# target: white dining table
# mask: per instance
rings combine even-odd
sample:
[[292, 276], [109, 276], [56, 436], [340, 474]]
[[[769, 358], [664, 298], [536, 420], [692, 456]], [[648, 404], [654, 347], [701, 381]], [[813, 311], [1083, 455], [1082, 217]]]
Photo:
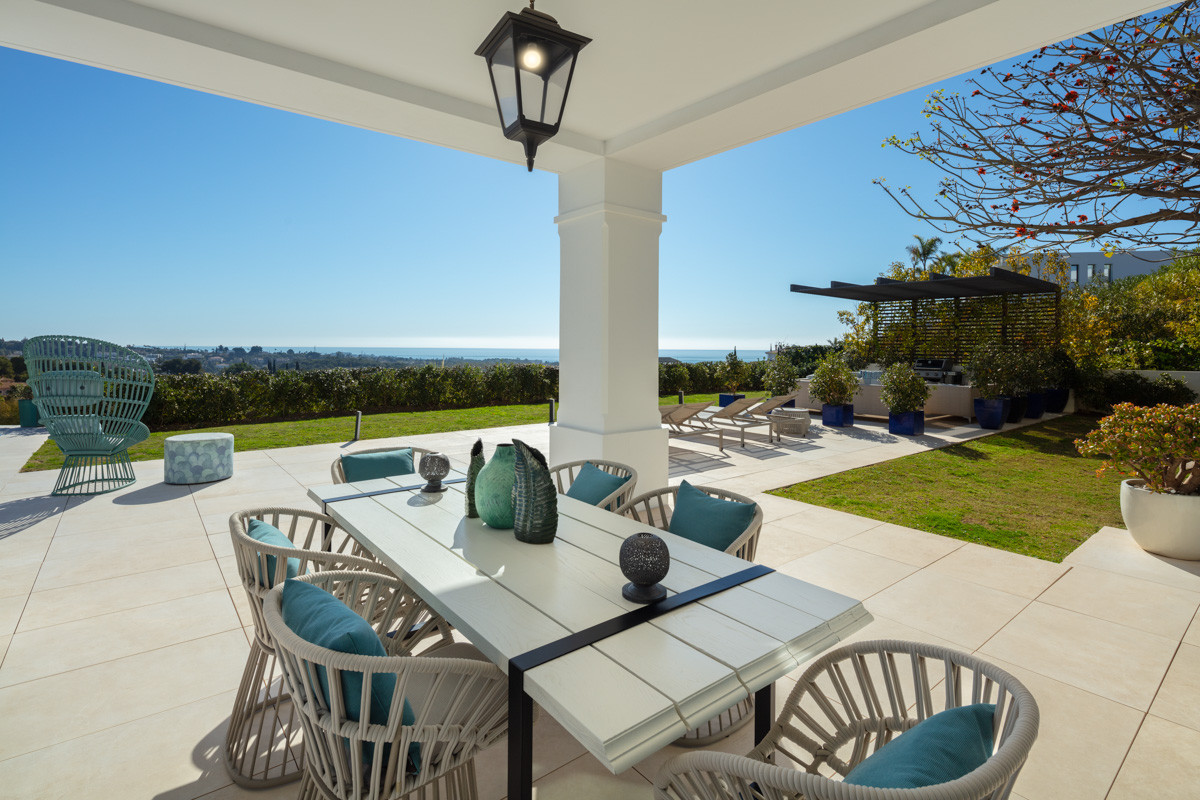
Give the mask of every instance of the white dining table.
[[[773, 683], [806, 661], [864, 626], [871, 618], [859, 601], [760, 566], [750, 574], [751, 563], [559, 494], [557, 537], [547, 545], [518, 543], [512, 530], [496, 530], [465, 514], [465, 485], [452, 482], [443, 493], [421, 493], [422, 480], [413, 475], [355, 483], [311, 487], [308, 495], [510, 677], [509, 798], [520, 800], [532, 796], [532, 700], [541, 706], [614, 774], [622, 771], [750, 695], [756, 696], [756, 739], [766, 734], [773, 715]], [[710, 592], [707, 596], [659, 614], [621, 597], [626, 580], [618, 567], [618, 551], [625, 537], [651, 529], [667, 542], [671, 559], [665, 604]], [[744, 580], [729, 588], [713, 582]], [[462, 479], [462, 472], [454, 470], [447, 480]], [[562, 648], [574, 633], [575, 647]]]

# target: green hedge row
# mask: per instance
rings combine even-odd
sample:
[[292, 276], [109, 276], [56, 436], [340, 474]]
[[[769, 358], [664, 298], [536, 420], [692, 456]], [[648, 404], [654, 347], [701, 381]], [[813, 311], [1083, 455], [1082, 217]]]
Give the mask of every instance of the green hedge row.
[[371, 413], [536, 403], [558, 396], [558, 370], [554, 366], [497, 364], [484, 369], [468, 365], [445, 368], [429, 365], [417, 368], [340, 368], [325, 370], [267, 372], [259, 369], [231, 376], [204, 374], [158, 376], [154, 394], [143, 421], [153, 429], [324, 417], [361, 411]]
[[[392, 368], [339, 368], [323, 370], [267, 372], [259, 369], [226, 376], [208, 374], [160, 375], [149, 407], [143, 419], [153, 430], [332, 416], [355, 412], [376, 413], [538, 403], [558, 396], [558, 368], [536, 364], [496, 364], [483, 369], [471, 365]], [[710, 393], [726, 390], [718, 373], [720, 362], [659, 365], [659, 394]], [[746, 362], [747, 376], [739, 391], [763, 391], [766, 362]]]

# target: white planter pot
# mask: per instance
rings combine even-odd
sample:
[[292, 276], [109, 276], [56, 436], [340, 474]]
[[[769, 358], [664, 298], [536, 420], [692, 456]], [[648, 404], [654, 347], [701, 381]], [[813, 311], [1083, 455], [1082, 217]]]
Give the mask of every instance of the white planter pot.
[[1200, 495], [1180, 495], [1152, 492], [1144, 488], [1144, 480], [1130, 479], [1121, 482], [1120, 501], [1123, 519], [1135, 542], [1146, 551], [1173, 558], [1187, 560], [1200, 560]]

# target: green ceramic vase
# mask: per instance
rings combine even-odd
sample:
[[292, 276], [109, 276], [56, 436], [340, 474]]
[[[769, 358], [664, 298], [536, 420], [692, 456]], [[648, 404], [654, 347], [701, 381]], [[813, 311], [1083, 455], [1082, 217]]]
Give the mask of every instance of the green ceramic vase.
[[481, 469], [476, 479], [474, 489], [476, 509], [482, 521], [490, 527], [498, 529], [512, 529], [514, 525], [513, 491], [516, 477], [515, 468], [515, 447], [510, 443], [497, 445], [493, 456]]

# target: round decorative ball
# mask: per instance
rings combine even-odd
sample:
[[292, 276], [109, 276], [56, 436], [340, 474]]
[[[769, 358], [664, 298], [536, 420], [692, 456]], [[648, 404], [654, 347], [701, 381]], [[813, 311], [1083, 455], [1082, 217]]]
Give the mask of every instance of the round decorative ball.
[[633, 602], [648, 603], [663, 599], [666, 595], [666, 589], [659, 582], [668, 574], [670, 563], [669, 551], [665, 541], [654, 533], [643, 532], [632, 535], [623, 541], [619, 553], [619, 563], [622, 573], [630, 582], [623, 587], [622, 592], [624, 598]]
[[442, 492], [448, 488], [442, 485], [442, 481], [448, 474], [450, 470], [450, 462], [446, 455], [439, 453], [426, 453], [421, 457], [418, 470], [421, 477], [427, 480], [426, 486], [422, 488], [421, 492]]

